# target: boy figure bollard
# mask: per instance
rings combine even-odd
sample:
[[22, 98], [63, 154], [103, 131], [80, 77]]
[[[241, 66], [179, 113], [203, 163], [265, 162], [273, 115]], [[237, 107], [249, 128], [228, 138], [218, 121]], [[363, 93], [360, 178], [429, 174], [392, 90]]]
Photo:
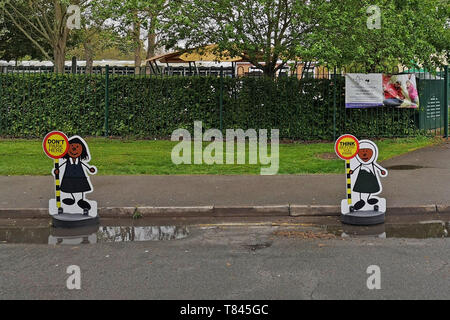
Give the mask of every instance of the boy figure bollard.
[[341, 201], [342, 222], [346, 224], [359, 225], [371, 225], [384, 223], [385, 219], [386, 205], [386, 199], [377, 197], [382, 191], [382, 186], [380, 181], [380, 177], [385, 177], [389, 174], [386, 169], [382, 167], [376, 162], [378, 157], [378, 149], [375, 143], [369, 140], [363, 140], [359, 141], [356, 137], [348, 134], [340, 137], [336, 142], [335, 149], [337, 156], [346, 161], [347, 199]]
[[98, 224], [97, 205], [95, 201], [87, 200], [86, 195], [94, 190], [88, 175], [97, 173], [97, 168], [88, 164], [91, 158], [87, 143], [80, 136], [75, 136], [68, 139], [64, 133], [58, 131], [54, 131], [46, 135], [43, 142], [43, 149], [47, 156], [54, 159], [55, 165], [52, 172], [55, 179], [55, 199], [49, 199], [49, 212], [52, 217], [53, 222], [53, 226], [58, 227], [71, 228], [84, 226]]

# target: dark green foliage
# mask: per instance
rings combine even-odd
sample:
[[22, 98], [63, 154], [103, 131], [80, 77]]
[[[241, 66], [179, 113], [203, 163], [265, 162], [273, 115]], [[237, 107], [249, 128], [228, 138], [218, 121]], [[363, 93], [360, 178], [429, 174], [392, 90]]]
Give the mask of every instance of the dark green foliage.
[[[350, 133], [360, 137], [410, 136], [417, 133], [416, 125], [417, 111], [410, 109], [376, 108], [370, 109], [345, 109], [344, 89], [345, 81], [343, 77], [336, 79], [336, 109], [334, 109], [334, 81], [329, 79], [305, 79], [300, 81], [294, 77], [274, 80], [269, 78], [223, 78], [224, 101], [223, 106], [223, 128], [280, 129], [280, 138], [300, 140], [331, 140], [343, 133]], [[9, 74], [0, 74], [0, 135], [16, 137], [41, 137], [51, 130], [60, 130], [70, 135], [99, 136], [104, 134], [105, 98], [105, 75]], [[111, 136], [150, 138], [168, 138], [175, 129], [185, 128], [192, 132], [194, 120], [202, 121], [204, 129], [220, 127], [220, 78], [206, 77], [114, 76], [110, 76], [109, 93], [109, 131]], [[337, 127], [334, 131], [334, 118]]]
[[0, 74], [0, 133], [5, 136], [20, 137], [43, 137], [48, 131], [59, 130], [68, 134], [93, 135], [99, 135], [103, 134], [104, 110], [104, 78], [95, 76], [77, 76], [49, 73], [43, 74]]

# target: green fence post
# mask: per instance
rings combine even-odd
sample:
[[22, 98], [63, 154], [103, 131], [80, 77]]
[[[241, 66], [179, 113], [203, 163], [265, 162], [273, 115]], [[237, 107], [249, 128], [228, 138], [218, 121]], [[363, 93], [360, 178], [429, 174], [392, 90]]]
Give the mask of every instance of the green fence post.
[[221, 66], [220, 75], [220, 96], [219, 100], [220, 112], [220, 130], [222, 133], [223, 125], [223, 88], [223, 66]]
[[336, 74], [337, 70], [335, 66], [334, 68], [334, 72], [333, 87], [333, 141], [336, 141], [336, 93], [337, 89], [336, 87], [337, 83], [336, 78], [337, 80], [337, 76]]
[[448, 140], [449, 136], [449, 99], [448, 90], [450, 85], [449, 81], [448, 72], [448, 66], [447, 64], [444, 68], [444, 128], [445, 136]]
[[[4, 96], [3, 95], [2, 81], [3, 75], [3, 67], [0, 67], [0, 97]], [[0, 112], [0, 136], [2, 133], [2, 129], [3, 119], [2, 114], [3, 116], [3, 112]]]
[[77, 72], [77, 58], [74, 56], [73, 58], [72, 56], [71, 72], [72, 74], [76, 74]]
[[108, 137], [109, 133], [109, 65], [106, 65], [105, 72], [106, 72], [105, 83], [105, 128], [105, 136]]

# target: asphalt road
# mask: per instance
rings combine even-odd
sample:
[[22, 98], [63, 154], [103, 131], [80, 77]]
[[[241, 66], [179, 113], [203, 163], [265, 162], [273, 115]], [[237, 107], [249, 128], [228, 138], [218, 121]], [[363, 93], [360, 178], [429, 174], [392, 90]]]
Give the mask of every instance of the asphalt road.
[[[450, 239], [381, 239], [374, 237], [324, 239], [330, 236], [309, 227], [276, 227], [248, 225], [230, 227], [218, 226], [189, 227], [189, 236], [183, 240], [116, 243], [71, 246], [0, 244], [0, 299], [235, 299], [450, 299]], [[79, 265], [81, 272], [81, 290], [68, 290], [65, 283], [70, 275], [65, 271], [69, 265]], [[366, 272], [370, 265], [379, 265], [381, 272], [381, 289], [369, 290], [366, 283], [369, 276]], [[319, 239], [310, 239], [311, 235]]]

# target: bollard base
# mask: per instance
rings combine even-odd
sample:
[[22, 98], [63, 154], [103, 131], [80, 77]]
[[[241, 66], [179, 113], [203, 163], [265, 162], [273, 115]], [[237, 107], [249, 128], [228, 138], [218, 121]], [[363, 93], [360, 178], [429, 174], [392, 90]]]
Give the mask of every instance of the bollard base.
[[53, 227], [58, 228], [78, 228], [83, 227], [94, 226], [99, 224], [99, 220], [98, 216], [96, 217], [91, 217], [87, 215], [79, 214], [60, 214], [58, 215], [52, 216], [52, 223]]
[[377, 211], [357, 211], [341, 215], [341, 222], [345, 224], [351, 225], [366, 226], [382, 224], [385, 222], [385, 213]]

